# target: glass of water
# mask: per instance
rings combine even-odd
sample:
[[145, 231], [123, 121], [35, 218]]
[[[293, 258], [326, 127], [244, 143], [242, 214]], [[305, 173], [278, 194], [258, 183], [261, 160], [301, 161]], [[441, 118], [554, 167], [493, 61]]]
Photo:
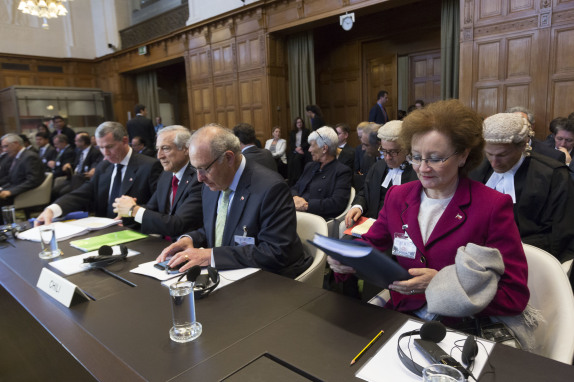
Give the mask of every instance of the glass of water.
[[15, 225], [15, 209], [14, 205], [10, 205], [8, 206], [4, 206], [0, 209], [2, 209], [2, 215], [5, 227], [13, 228]]
[[423, 373], [422, 372], [424, 382], [464, 382], [465, 380], [463, 375], [460, 371], [453, 367], [447, 365], [441, 364], [434, 364], [424, 368]]
[[202, 332], [202, 327], [200, 323], [196, 321], [194, 295], [193, 291], [194, 283], [190, 281], [182, 281], [171, 284], [169, 289], [171, 302], [173, 326], [170, 330], [170, 337], [173, 341], [183, 343], [191, 341], [200, 336]]
[[42, 251], [38, 254], [41, 259], [51, 259], [60, 256], [61, 252], [57, 244], [55, 229], [52, 225], [43, 225], [39, 227]]

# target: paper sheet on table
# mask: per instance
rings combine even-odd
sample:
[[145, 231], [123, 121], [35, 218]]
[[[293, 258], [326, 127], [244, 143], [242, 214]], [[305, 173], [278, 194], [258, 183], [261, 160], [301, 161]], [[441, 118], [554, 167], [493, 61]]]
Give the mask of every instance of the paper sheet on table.
[[165, 270], [161, 270], [153, 266], [158, 263], [154, 260], [152, 261], [140, 264], [139, 266], [129, 271], [130, 272], [147, 276], [152, 277], [158, 280], [163, 281], [171, 279], [182, 275], [178, 273], [176, 274], [168, 274]]
[[67, 222], [65, 223], [68, 224], [83, 227], [90, 231], [99, 230], [110, 227], [117, 224], [121, 223], [121, 220], [117, 220], [108, 218], [98, 217], [86, 217], [88, 218], [79, 219]]
[[[240, 269], [228, 270], [223, 270], [219, 271], [220, 278], [220, 282], [218, 286], [215, 290], [219, 289], [243, 278], [259, 270], [258, 268], [244, 268]], [[169, 287], [173, 283], [177, 281], [177, 279], [171, 279], [160, 283], [164, 286]], [[201, 274], [207, 274], [207, 269], [203, 269]]]
[[[94, 251], [70, 257], [55, 261], [50, 262], [49, 265], [54, 268], [55, 268], [66, 275], [70, 275], [84, 271], [89, 270], [90, 268], [89, 263], [83, 263], [83, 259], [92, 256], [98, 256], [98, 251]], [[120, 246], [113, 246], [113, 255], [117, 255], [121, 254]], [[128, 257], [130, 257], [141, 253], [128, 248]]]
[[[52, 224], [55, 230], [56, 236], [56, 240], [59, 241], [66, 240], [72, 237], [78, 236], [86, 233], [89, 231], [84, 227], [61, 222], [57, 222]], [[32, 241], [36, 242], [40, 242], [40, 227], [35, 227], [20, 233], [17, 236], [19, 239]]]
[[[367, 361], [355, 375], [357, 377], [366, 381], [372, 382], [387, 381], [406, 381], [421, 382], [421, 377], [414, 374], [403, 365], [397, 353], [397, 344], [400, 334], [413, 330], [418, 330], [423, 323], [409, 319], [377, 352], [373, 357]], [[464, 341], [468, 335], [463, 333], [447, 331], [446, 337], [437, 344], [448, 354], [461, 363], [461, 352]], [[473, 375], [478, 378], [492, 350], [494, 343], [483, 339], [477, 338], [476, 340], [485, 346], [478, 344], [478, 353], [475, 360], [473, 369], [471, 370]], [[401, 340], [401, 348], [407, 356], [411, 355], [416, 363], [424, 367], [431, 365], [418, 350], [415, 346], [413, 340], [421, 337], [416, 335], [411, 337], [406, 337]], [[458, 340], [464, 340], [459, 342], [460, 346], [460, 350], [456, 348], [454, 342]]]

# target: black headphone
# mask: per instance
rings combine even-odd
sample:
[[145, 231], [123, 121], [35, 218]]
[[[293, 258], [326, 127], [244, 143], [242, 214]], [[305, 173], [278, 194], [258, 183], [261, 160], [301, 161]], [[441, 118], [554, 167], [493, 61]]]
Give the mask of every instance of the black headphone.
[[113, 255], [113, 250], [111, 246], [105, 245], [101, 246], [98, 250], [98, 256], [91, 256], [84, 259], [83, 260], [84, 263], [89, 263], [92, 268], [104, 267], [110, 265], [119, 261], [125, 260], [128, 254], [128, 250], [125, 245], [121, 244], [120, 247], [121, 255]]
[[183, 277], [187, 277], [187, 280], [194, 283], [194, 295], [195, 299], [200, 299], [206, 297], [219, 285], [220, 281], [220, 277], [218, 271], [214, 268], [210, 266], [207, 267], [207, 274], [201, 274], [201, 268], [198, 264], [192, 267], [181, 276], [178, 280], [183, 280]]
[[[421, 339], [437, 343], [443, 340], [446, 335], [446, 328], [440, 321], [428, 321], [423, 324], [419, 330], [415, 330], [403, 333], [399, 336], [397, 344], [397, 351], [399, 358], [405, 367], [418, 376], [422, 376], [423, 367], [414, 362], [414, 360], [406, 355], [400, 346], [400, 340], [408, 336], [419, 335]], [[466, 368], [470, 367], [478, 352], [478, 347], [474, 336], [468, 336], [464, 344], [462, 352], [461, 359]]]

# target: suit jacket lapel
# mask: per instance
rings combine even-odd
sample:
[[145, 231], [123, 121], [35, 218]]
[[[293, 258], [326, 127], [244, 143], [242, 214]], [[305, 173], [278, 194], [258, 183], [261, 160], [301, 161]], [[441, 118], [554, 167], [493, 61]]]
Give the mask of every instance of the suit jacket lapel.
[[466, 178], [459, 178], [459, 184], [451, 201], [443, 213], [432, 232], [426, 244], [426, 247], [430, 246], [436, 241], [440, 239], [463, 224], [466, 219], [466, 215], [461, 207], [470, 204], [470, 180]]
[[246, 166], [240, 179], [236, 190], [234, 194], [232, 203], [228, 212], [223, 236], [222, 245], [227, 245], [234, 246], [234, 241], [233, 234], [242, 216], [245, 207], [248, 201], [250, 195], [249, 188], [251, 181], [252, 173], [250, 167]]
[[100, 185], [98, 201], [105, 201], [104, 207], [104, 211], [106, 211], [108, 199], [109, 198], [111, 182], [111, 178], [114, 168], [114, 164], [109, 163], [107, 167], [101, 175], [99, 179], [99, 187]]
[[[191, 170], [191, 165], [188, 164], [186, 169], [179, 184], [178, 183], [178, 188], [170, 212], [172, 212], [184, 193], [185, 193], [188, 187], [190, 187], [190, 184], [193, 177], [192, 168]], [[169, 196], [170, 198], [171, 196], [171, 192]]]
[[[425, 254], [424, 246], [418, 221], [418, 215], [420, 207], [420, 194], [422, 190], [422, 184], [418, 183], [417, 187], [413, 187], [409, 194], [405, 196], [405, 202], [406, 206], [401, 215], [402, 225], [407, 225], [406, 231], [418, 250]], [[396, 233], [403, 233], [401, 230]], [[396, 232], [392, 232], [393, 236]]]
[[135, 152], [133, 152], [128, 163], [123, 179], [121, 187], [121, 194], [124, 195], [128, 193], [130, 189], [133, 184], [137, 170], [137, 166], [135, 158]]

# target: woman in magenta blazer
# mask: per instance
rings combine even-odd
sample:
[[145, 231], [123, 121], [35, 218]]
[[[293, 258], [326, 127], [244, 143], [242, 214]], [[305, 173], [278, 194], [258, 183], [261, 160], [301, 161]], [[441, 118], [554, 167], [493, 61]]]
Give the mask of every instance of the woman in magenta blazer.
[[[482, 121], [476, 113], [455, 100], [436, 102], [423, 109], [413, 112], [404, 120], [400, 138], [404, 147], [410, 152], [409, 160], [417, 174], [419, 180], [389, 189], [377, 220], [363, 239], [381, 251], [390, 250], [397, 241], [408, 236], [407, 240], [413, 244], [404, 256], [396, 256], [399, 263], [408, 270], [412, 278], [406, 281], [395, 282], [389, 286], [392, 295], [386, 307], [405, 312], [417, 312], [426, 309], [425, 291], [432, 278], [445, 266], [454, 264], [458, 248], [471, 243], [500, 250], [505, 270], [498, 282], [498, 288], [492, 300], [479, 315], [490, 316], [496, 315], [509, 316], [520, 314], [525, 308], [529, 299], [529, 291], [527, 287], [527, 264], [517, 227], [514, 221], [511, 198], [467, 178], [467, 173], [481, 162], [484, 143], [482, 135]], [[352, 272], [353, 270], [329, 259], [333, 269], [339, 272]]]

